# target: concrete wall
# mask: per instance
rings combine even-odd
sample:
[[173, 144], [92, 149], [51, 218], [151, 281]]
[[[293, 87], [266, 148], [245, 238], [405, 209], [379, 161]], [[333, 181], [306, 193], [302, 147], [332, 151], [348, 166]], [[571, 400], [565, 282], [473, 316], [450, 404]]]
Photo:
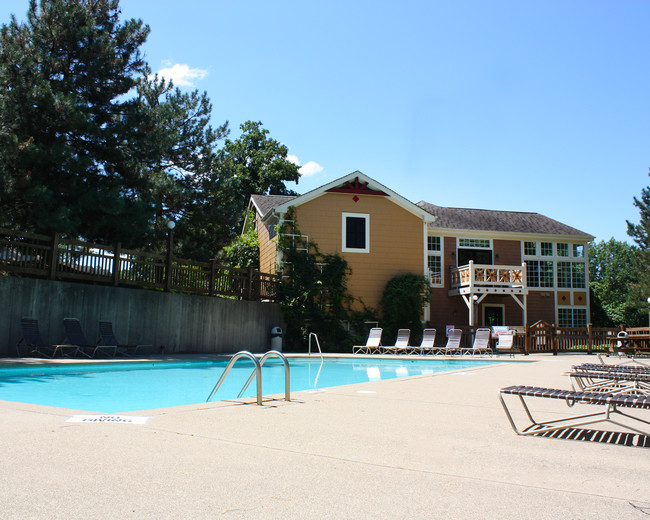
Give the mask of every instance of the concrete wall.
[[152, 344], [158, 353], [162, 345], [167, 353], [201, 352], [210, 353], [233, 353], [243, 349], [261, 353], [269, 349], [271, 326], [282, 326], [281, 312], [278, 304], [240, 301], [211, 297], [122, 288], [108, 287], [64, 282], [0, 276], [0, 356], [15, 356], [15, 346], [21, 337], [20, 318], [26, 315], [38, 319], [41, 334], [46, 342], [55, 343], [64, 342], [65, 337], [62, 320], [66, 316], [79, 318], [88, 340], [93, 343], [99, 338], [98, 323], [99, 319], [112, 321], [117, 340], [125, 344]]

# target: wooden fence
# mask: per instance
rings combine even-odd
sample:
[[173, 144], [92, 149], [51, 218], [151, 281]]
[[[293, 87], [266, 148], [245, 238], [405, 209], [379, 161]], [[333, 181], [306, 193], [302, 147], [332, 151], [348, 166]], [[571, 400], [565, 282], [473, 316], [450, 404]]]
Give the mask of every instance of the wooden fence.
[[0, 270], [15, 274], [41, 278], [153, 289], [206, 295], [235, 297], [244, 300], [275, 301], [277, 276], [250, 269], [241, 269], [220, 265], [215, 262], [197, 262], [173, 257], [170, 250], [164, 255], [124, 249], [119, 244], [114, 247], [62, 238], [57, 234], [50, 236], [19, 232], [0, 228]]
[[[542, 321], [531, 325], [509, 327], [517, 332], [514, 343], [515, 350], [526, 354], [535, 353], [565, 353], [569, 352], [582, 353], [608, 353], [613, 345], [612, 340], [623, 328], [598, 328], [591, 325], [581, 328], [562, 328]], [[650, 334], [650, 327], [625, 329], [629, 335], [644, 334]], [[466, 345], [472, 345], [474, 330], [469, 328], [464, 331]], [[646, 340], [639, 340], [642, 351], [650, 351], [650, 343]], [[491, 343], [496, 344], [496, 339]]]

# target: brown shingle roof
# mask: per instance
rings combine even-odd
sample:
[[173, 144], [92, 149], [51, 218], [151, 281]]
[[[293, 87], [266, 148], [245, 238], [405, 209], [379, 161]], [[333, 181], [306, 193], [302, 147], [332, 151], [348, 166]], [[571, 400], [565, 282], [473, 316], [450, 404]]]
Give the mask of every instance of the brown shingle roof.
[[421, 201], [417, 205], [438, 218], [430, 227], [447, 229], [523, 233], [536, 234], [562, 235], [588, 238], [593, 238], [591, 235], [547, 217], [538, 213], [502, 211], [478, 209], [454, 208], [442, 207]]
[[251, 198], [252, 203], [254, 204], [258, 212], [261, 216], [265, 216], [270, 210], [295, 198], [297, 196], [277, 195], [252, 195]]

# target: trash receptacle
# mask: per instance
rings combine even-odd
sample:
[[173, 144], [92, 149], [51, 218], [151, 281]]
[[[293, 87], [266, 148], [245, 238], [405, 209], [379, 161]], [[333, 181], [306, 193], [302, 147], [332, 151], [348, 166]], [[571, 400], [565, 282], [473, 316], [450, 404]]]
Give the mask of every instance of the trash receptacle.
[[280, 327], [276, 326], [277, 327], [272, 327], [271, 332], [271, 349], [277, 351], [282, 352], [282, 346], [283, 342], [282, 338], [284, 333]]

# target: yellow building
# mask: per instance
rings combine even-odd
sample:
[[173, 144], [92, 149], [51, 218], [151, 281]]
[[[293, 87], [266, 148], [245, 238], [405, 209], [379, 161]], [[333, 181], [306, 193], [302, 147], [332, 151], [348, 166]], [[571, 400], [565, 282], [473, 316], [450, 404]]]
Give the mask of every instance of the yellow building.
[[255, 211], [260, 245], [260, 271], [275, 273], [280, 259], [276, 245], [275, 230], [284, 223], [291, 208], [303, 239], [316, 243], [322, 253], [342, 255], [352, 270], [347, 283], [349, 293], [369, 306], [377, 308], [387, 282], [397, 275], [409, 273], [422, 274], [429, 278], [432, 288], [430, 303], [423, 310], [424, 321], [430, 326], [444, 330], [447, 325], [493, 326], [498, 325], [518, 326], [542, 320], [564, 326], [584, 326], [589, 322], [588, 275], [587, 247], [593, 236], [536, 213], [438, 207], [426, 202], [412, 203], [359, 171], [356, 171], [300, 196], [252, 195], [251, 204]]

